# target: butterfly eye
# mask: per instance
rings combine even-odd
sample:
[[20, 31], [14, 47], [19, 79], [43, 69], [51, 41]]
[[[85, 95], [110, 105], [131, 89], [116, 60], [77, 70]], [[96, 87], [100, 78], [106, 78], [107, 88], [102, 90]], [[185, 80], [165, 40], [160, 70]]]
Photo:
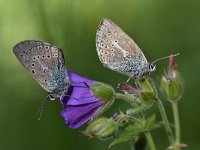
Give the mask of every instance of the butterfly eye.
[[154, 64], [150, 64], [149, 67], [149, 71], [152, 71], [150, 72], [155, 71], [156, 67], [156, 65]]
[[50, 100], [55, 100], [55, 96], [53, 94], [49, 94], [48, 96]]

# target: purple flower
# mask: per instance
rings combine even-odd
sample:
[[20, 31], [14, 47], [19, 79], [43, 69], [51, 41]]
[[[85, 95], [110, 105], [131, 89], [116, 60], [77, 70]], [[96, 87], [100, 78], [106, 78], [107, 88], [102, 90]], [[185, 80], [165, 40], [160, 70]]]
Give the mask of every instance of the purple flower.
[[97, 83], [97, 82], [87, 79], [69, 71], [67, 71], [68, 73], [71, 84], [68, 92], [68, 96], [64, 97], [61, 101], [64, 107], [62, 111], [61, 110], [61, 115], [64, 119], [66, 123], [66, 125], [70, 128], [77, 128], [79, 127], [88, 121], [92, 118], [99, 112], [106, 102], [104, 100], [100, 99], [91, 92], [90, 87], [91, 87]]

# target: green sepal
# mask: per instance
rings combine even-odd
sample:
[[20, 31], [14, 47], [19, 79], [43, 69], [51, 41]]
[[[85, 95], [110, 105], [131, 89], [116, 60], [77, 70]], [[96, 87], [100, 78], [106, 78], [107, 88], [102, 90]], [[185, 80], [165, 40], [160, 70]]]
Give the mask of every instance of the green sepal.
[[181, 98], [183, 90], [183, 85], [178, 72], [176, 72], [176, 78], [166, 78], [164, 75], [161, 79], [161, 84], [160, 82], [161, 86], [162, 92], [166, 99], [172, 102], [178, 101]]
[[88, 126], [85, 131], [84, 131], [81, 133], [92, 138], [94, 137], [95, 138], [102, 140], [107, 140], [114, 137], [118, 130], [118, 127], [116, 123], [111, 119], [106, 118], [102, 117], [92, 121]]
[[152, 130], [156, 128], [159, 128], [161, 125], [160, 124], [156, 122], [156, 114], [153, 114], [145, 120], [145, 128], [148, 130]]
[[137, 81], [136, 82], [136, 83], [140, 90], [140, 93], [139, 98], [145, 102], [150, 102], [157, 99], [157, 91], [154, 83], [153, 80], [152, 80], [149, 78], [145, 77]]
[[103, 101], [108, 102], [113, 100], [114, 99], [114, 95], [115, 91], [114, 90], [110, 85], [98, 82], [95, 83], [95, 84], [89, 87], [90, 91], [98, 98]]

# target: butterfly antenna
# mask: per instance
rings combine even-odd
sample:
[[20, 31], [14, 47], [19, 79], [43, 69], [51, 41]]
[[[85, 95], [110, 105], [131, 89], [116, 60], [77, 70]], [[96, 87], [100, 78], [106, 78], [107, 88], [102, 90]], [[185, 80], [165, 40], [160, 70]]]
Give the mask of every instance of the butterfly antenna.
[[173, 57], [180, 55], [178, 52], [177, 54], [173, 54], [168, 56], [159, 58], [152, 62], [152, 64], [158, 61], [168, 58], [172, 56], [175, 56]]
[[43, 109], [45, 104], [49, 97], [48, 95], [43, 101], [42, 100], [37, 111], [36, 115], [38, 120], [42, 119], [41, 118]]

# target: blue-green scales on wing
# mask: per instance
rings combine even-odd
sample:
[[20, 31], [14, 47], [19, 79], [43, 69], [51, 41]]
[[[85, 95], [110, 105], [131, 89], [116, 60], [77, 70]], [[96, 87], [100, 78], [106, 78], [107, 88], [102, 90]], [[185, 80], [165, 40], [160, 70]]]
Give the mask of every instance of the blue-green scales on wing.
[[70, 82], [69, 83], [69, 78], [66, 71], [65, 70], [64, 61], [64, 57], [61, 49], [55, 46], [54, 46], [42, 41], [30, 40], [26, 40], [28, 41], [23, 41], [14, 46], [13, 51], [16, 56], [23, 66], [30, 72], [32, 76], [49, 94], [49, 98], [53, 101], [56, 97], [62, 99], [66, 94], [68, 90]]

